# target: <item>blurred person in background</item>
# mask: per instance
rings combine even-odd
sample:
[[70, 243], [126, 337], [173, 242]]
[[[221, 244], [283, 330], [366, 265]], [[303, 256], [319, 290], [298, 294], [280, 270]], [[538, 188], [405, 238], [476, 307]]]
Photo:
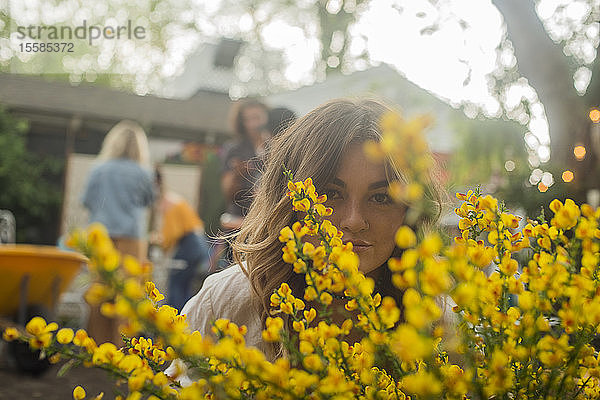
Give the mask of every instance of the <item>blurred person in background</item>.
[[[226, 235], [236, 231], [240, 226], [252, 202], [254, 186], [261, 173], [262, 167], [262, 156], [265, 150], [265, 144], [271, 136], [269, 131], [265, 129], [269, 119], [269, 110], [266, 105], [255, 99], [244, 99], [234, 105], [231, 115], [231, 121], [237, 137], [225, 145], [222, 160], [221, 186], [226, 202], [226, 211], [220, 218], [221, 225]], [[224, 266], [229, 265], [232, 260], [229, 247], [226, 243], [223, 256]]]
[[[116, 249], [124, 255], [127, 254], [135, 257], [142, 262], [147, 259], [147, 209], [155, 199], [154, 185], [149, 168], [149, 150], [147, 137], [142, 127], [136, 121], [124, 120], [115, 125], [108, 133], [103, 142], [101, 150], [89, 175], [81, 201], [89, 213], [89, 223], [100, 222], [106, 227]], [[118, 321], [101, 315], [99, 307], [95, 306], [90, 309], [88, 332], [100, 343], [111, 341], [116, 344], [122, 343], [121, 336], [118, 330]]]
[[170, 261], [168, 265], [167, 304], [180, 310], [198, 289], [193, 285], [198, 272], [206, 273], [208, 268], [199, 271], [199, 267], [203, 267], [209, 257], [209, 253], [202, 222], [194, 210], [182, 196], [166, 189], [160, 168], [156, 167], [155, 172], [155, 182], [159, 196], [157, 204], [157, 224], [158, 229], [153, 239], [160, 244]]

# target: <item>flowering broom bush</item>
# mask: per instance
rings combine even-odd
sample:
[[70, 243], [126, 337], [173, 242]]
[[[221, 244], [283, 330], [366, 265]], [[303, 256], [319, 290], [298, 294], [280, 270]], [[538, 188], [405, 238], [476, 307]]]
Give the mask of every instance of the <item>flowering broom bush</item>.
[[[318, 194], [310, 178], [296, 182], [288, 171], [291, 206], [306, 217], [280, 232], [284, 260], [296, 273], [305, 275], [306, 289], [302, 298], [296, 298], [285, 282], [271, 297], [272, 317], [268, 317], [262, 339], [269, 342], [282, 342], [288, 355], [270, 363], [258, 349], [245, 347], [244, 328], [226, 320], [216, 320], [212, 329], [218, 341], [188, 330], [185, 317], [169, 306], [157, 304], [164, 298], [151, 282], [140, 283], [149, 269], [130, 257], [120, 257], [101, 225], [71, 234], [69, 244], [89, 256], [89, 267], [99, 278], [86, 295], [89, 302], [102, 304], [102, 313], [124, 320], [125, 346], [121, 349], [110, 343], [98, 344], [82, 330], [58, 329], [57, 325], [36, 317], [28, 323], [24, 332], [11, 327], [3, 333], [6, 340], [24, 340], [54, 361], [69, 359], [64, 368], [77, 363], [101, 368], [127, 384], [122, 395], [128, 399], [272, 398], [291, 399], [440, 399], [559, 399], [600, 398], [600, 366], [593, 342], [600, 328], [599, 226], [600, 210], [556, 200], [549, 204], [554, 216], [549, 220], [530, 221], [518, 232], [520, 218], [509, 213], [495, 198], [471, 191], [456, 196], [463, 202], [457, 210], [461, 235], [446, 247], [437, 233], [419, 235], [407, 225], [400, 228], [395, 238], [402, 255], [388, 260], [394, 286], [403, 290], [402, 305], [375, 292], [375, 282], [358, 271], [359, 258], [352, 252], [352, 244], [342, 244], [342, 233], [326, 218], [333, 211], [325, 206], [326, 196]], [[430, 165], [422, 133], [427, 121], [423, 118], [405, 121], [395, 114], [383, 119], [384, 141], [365, 144], [365, 151], [378, 161], [390, 156], [407, 177], [408, 184], [392, 184], [390, 194], [411, 205], [406, 222], [414, 221], [420, 216]], [[177, 358], [194, 370], [197, 381], [185, 388], [162, 372], [168, 362]], [[340, 324], [333, 323], [329, 309], [334, 298], [342, 298], [349, 317]], [[78, 386], [73, 393], [74, 399], [85, 399], [85, 390]], [[349, 338], [353, 328], [363, 332], [357, 342]], [[304, 240], [311, 236], [318, 238], [318, 247]]]

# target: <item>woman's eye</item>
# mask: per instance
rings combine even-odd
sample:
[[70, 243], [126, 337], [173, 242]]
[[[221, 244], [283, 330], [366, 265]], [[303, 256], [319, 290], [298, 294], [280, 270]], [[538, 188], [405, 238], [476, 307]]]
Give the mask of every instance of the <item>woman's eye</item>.
[[327, 200], [333, 200], [337, 199], [341, 197], [341, 195], [339, 191], [335, 189], [327, 189], [329, 190], [325, 190], [324, 194], [326, 194], [327, 198]]
[[381, 204], [387, 204], [392, 202], [391, 197], [386, 193], [377, 193], [372, 196], [372, 200], [376, 203]]

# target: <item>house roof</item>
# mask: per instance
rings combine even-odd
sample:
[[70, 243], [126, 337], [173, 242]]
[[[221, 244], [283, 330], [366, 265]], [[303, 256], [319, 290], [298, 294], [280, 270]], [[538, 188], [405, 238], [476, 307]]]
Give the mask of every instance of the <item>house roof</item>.
[[229, 111], [232, 103], [227, 94], [202, 90], [187, 100], [166, 99], [153, 96], [142, 96], [113, 89], [89, 84], [75, 86], [63, 81], [48, 81], [41, 78], [8, 74], [0, 74], [0, 102], [10, 109], [26, 115], [46, 115], [59, 118], [63, 117], [67, 120], [76, 117], [86, 120], [94, 120], [112, 122], [124, 119], [133, 119], [150, 128], [150, 134], [155, 135], [159, 131], [159, 136], [178, 137], [182, 131], [184, 136], [194, 134], [196, 140], [200, 136], [210, 136], [214, 138], [223, 135], [229, 135], [230, 131], [227, 124]]
[[325, 81], [294, 90], [277, 93], [267, 96], [264, 100], [272, 107], [286, 106], [301, 116], [328, 100], [341, 97], [371, 97], [380, 98], [392, 104], [400, 107], [403, 113], [408, 117], [423, 114], [431, 114], [434, 118], [434, 125], [426, 132], [432, 151], [446, 153], [451, 152], [454, 146], [454, 133], [450, 127], [450, 121], [455, 118], [466, 118], [463, 114], [425, 90], [409, 81], [392, 67], [386, 64], [381, 65], [347, 75], [339, 74], [328, 76]]

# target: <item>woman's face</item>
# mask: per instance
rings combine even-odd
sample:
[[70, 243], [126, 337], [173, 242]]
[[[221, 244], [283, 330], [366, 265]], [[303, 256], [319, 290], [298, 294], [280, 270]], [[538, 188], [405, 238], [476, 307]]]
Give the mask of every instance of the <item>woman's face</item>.
[[256, 105], [246, 106], [242, 111], [242, 118], [243, 124], [248, 135], [252, 138], [259, 137], [266, 124], [268, 120], [268, 116], [266, 111], [263, 107]]
[[387, 261], [395, 247], [394, 237], [397, 230], [402, 224], [406, 209], [401, 205], [394, 202], [388, 193], [388, 182], [386, 178], [385, 168], [383, 164], [374, 164], [367, 159], [361, 145], [352, 145], [345, 151], [335, 178], [323, 189], [327, 196], [326, 206], [333, 207], [333, 213], [330, 217], [333, 224], [344, 232], [342, 240], [352, 242], [354, 250], [359, 257], [360, 263], [359, 269], [365, 274], [372, 271]]

